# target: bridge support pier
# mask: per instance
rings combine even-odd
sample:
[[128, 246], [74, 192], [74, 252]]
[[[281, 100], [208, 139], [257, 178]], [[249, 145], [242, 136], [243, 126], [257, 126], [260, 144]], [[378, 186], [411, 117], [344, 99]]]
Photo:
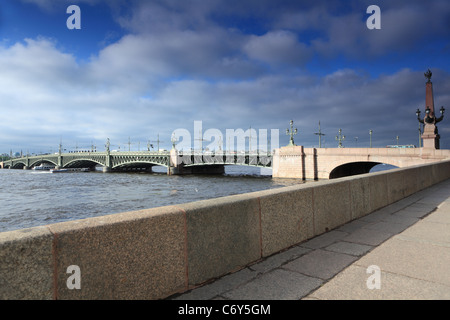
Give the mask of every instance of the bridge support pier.
[[170, 175], [177, 175], [182, 174], [183, 165], [179, 159], [178, 155], [178, 151], [174, 148], [172, 148], [170, 152], [169, 162], [169, 166], [167, 169], [167, 174]]
[[273, 172], [272, 176], [275, 178], [297, 178], [304, 179], [303, 150], [303, 146], [289, 146], [276, 149], [273, 158]]
[[168, 175], [177, 175], [198, 174], [205, 174], [216, 175], [224, 174], [225, 172], [225, 166], [223, 165], [209, 165], [201, 166], [203, 165], [185, 167], [181, 165], [177, 167], [169, 167], [167, 171]]
[[305, 148], [302, 146], [287, 146], [275, 150], [275, 154], [273, 156], [273, 172], [272, 176], [276, 178], [293, 178], [307, 180], [305, 179], [318, 180], [317, 155], [317, 150], [314, 148]]
[[202, 165], [186, 166], [183, 164], [178, 156], [178, 150], [172, 149], [170, 153], [170, 165], [167, 170], [168, 175], [174, 175], [197, 174], [225, 174], [224, 164], [206, 165]]

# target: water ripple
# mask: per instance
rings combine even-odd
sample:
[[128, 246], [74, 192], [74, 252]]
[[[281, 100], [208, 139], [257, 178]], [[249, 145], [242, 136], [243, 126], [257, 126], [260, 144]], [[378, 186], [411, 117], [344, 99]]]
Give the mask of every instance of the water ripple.
[[210, 175], [169, 176], [158, 173], [129, 173], [73, 172], [58, 174], [53, 174], [24, 170], [0, 170], [0, 180], [2, 184], [2, 190], [0, 194], [0, 232], [71, 220], [142, 209], [188, 202], [261, 190], [302, 183], [302, 181], [291, 179], [273, 179], [269, 176], [260, 176], [258, 168], [226, 167], [226, 174], [218, 176]]

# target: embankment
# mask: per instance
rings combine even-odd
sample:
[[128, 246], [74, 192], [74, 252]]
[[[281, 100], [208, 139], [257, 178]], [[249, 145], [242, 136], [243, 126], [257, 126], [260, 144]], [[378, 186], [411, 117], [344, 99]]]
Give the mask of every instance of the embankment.
[[[324, 181], [313, 182], [301, 185], [170, 206], [104, 216], [0, 233], [0, 299], [162, 299], [176, 293], [185, 291], [207, 281], [242, 268], [263, 258], [372, 212], [430, 186], [450, 178], [450, 160], [442, 162]], [[73, 288], [74, 284], [79, 285], [79, 289]]]

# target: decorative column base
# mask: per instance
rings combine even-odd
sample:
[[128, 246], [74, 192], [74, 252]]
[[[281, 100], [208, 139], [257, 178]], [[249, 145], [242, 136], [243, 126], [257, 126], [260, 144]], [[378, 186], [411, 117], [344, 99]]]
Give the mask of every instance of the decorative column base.
[[424, 130], [424, 132], [422, 136], [423, 142], [423, 148], [428, 149], [440, 149], [440, 136], [441, 135], [437, 134], [437, 129], [435, 125], [433, 124], [426, 124]]

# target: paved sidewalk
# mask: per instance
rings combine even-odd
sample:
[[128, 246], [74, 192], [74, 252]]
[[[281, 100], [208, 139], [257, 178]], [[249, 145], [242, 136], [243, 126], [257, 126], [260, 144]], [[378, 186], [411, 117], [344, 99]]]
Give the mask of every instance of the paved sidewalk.
[[450, 179], [393, 204], [291, 248], [222, 278], [171, 299], [199, 300], [220, 299], [246, 300], [347, 299], [450, 299]]

